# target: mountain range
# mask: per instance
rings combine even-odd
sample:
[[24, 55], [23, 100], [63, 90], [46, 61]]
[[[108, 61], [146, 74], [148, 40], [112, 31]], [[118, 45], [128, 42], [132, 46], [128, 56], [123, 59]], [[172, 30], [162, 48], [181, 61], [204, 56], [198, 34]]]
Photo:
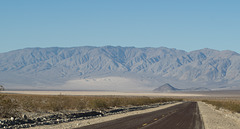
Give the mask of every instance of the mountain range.
[[2, 53], [0, 53], [0, 84], [5, 85], [6, 89], [25, 89], [31, 88], [34, 89], [62, 89], [95, 90], [116, 90], [121, 89], [128, 90], [128, 88], [133, 90], [142, 89], [153, 89], [168, 82], [179, 88], [184, 88], [205, 87], [211, 89], [240, 89], [240, 54], [232, 51], [221, 51], [210, 49], [204, 49], [188, 52], [171, 48], [159, 47], [161, 48], [143, 48], [112, 46], [97, 47], [89, 46], [85, 46], [83, 47], [61, 48], [57, 47], [47, 48], [28, 48]]

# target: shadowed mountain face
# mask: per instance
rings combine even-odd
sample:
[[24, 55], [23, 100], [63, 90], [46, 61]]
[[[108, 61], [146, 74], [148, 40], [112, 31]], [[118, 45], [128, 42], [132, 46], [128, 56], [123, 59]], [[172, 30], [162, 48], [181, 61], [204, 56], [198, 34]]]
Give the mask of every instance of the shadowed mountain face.
[[237, 86], [240, 82], [240, 56], [238, 53], [230, 51], [220, 51], [208, 49], [204, 49], [190, 52], [180, 50], [165, 48], [145, 48], [123, 47], [118, 47], [107, 46], [103, 47], [84, 47], [62, 48], [29, 48], [2, 53], [0, 55], [0, 83], [11, 86], [16, 85], [38, 86], [49, 85], [61, 85], [70, 80], [97, 77], [116, 76], [139, 79], [140, 80], [148, 80], [153, 83], [152, 85], [156, 87], [160, 84], [164, 84], [167, 80], [180, 88], [186, 87], [184, 88], [192, 87], [195, 85], [206, 87], [223, 87], [227, 88]]

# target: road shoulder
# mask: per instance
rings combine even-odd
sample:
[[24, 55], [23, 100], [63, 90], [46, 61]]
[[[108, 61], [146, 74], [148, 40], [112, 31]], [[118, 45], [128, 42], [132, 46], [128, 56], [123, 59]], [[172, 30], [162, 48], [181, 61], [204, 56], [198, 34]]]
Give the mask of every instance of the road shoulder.
[[205, 126], [205, 129], [239, 129], [240, 125], [240, 115], [235, 113], [231, 113], [230, 111], [224, 110], [216, 110], [213, 105], [206, 104], [202, 102], [198, 102], [199, 109]]

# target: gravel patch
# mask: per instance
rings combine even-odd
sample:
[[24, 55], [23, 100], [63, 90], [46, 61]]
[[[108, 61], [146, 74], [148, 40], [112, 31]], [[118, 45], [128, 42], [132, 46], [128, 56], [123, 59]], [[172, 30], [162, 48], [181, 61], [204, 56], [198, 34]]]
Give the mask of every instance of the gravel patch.
[[52, 125], [47, 125], [41, 126], [31, 127], [31, 129], [69, 129], [74, 128], [81, 127], [93, 124], [95, 124], [108, 121], [113, 120], [124, 117], [134, 115], [150, 112], [166, 108], [182, 103], [183, 102], [179, 102], [172, 104], [162, 105], [158, 107], [154, 108], [151, 108], [143, 110], [132, 111], [119, 114], [109, 115], [101, 117], [93, 118], [92, 119], [78, 120], [70, 122], [58, 124]]
[[205, 129], [240, 129], [240, 114], [238, 113], [233, 113], [227, 110], [222, 109], [218, 110], [216, 110], [214, 106], [201, 102], [198, 102], [200, 112], [202, 116], [205, 127]]

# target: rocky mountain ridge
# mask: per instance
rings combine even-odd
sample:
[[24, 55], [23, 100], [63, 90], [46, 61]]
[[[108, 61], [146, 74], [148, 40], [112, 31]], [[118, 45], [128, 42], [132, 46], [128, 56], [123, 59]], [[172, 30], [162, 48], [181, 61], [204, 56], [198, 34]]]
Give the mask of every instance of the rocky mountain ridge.
[[48, 48], [29, 48], [2, 53], [0, 53], [0, 80], [2, 84], [9, 85], [27, 85], [31, 86], [54, 85], [64, 84], [66, 81], [74, 79], [79, 79], [103, 76], [113, 76], [130, 77], [140, 79], [148, 79], [164, 84], [164, 80], [175, 82], [175, 85], [183, 86], [190, 83], [192, 88], [194, 84], [205, 87], [237, 87], [240, 82], [240, 56], [238, 53], [231, 51], [220, 51], [209, 49], [204, 49], [188, 52], [180, 50], [162, 47], [158, 48], [152, 48], [118, 47], [109, 46], [99, 47], [93, 47], [87, 46], [85, 47], [59, 48], [58, 47]]

